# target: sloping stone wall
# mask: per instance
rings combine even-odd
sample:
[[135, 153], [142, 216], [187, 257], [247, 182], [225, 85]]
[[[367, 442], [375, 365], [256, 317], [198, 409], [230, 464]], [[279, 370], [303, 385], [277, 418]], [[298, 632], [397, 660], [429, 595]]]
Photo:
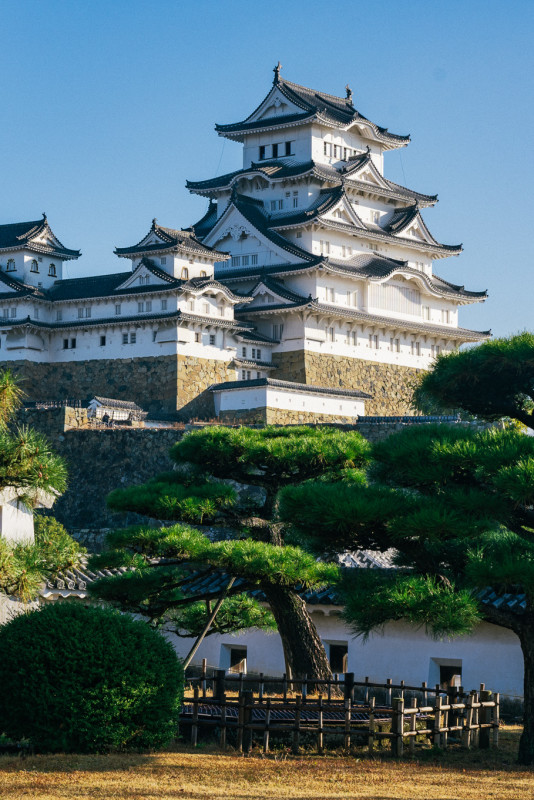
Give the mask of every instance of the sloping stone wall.
[[9, 368], [20, 377], [27, 400], [61, 400], [67, 398], [79, 399], [83, 402], [89, 401], [95, 394], [116, 399], [133, 401], [153, 416], [177, 416], [186, 420], [192, 417], [209, 418], [214, 416], [213, 397], [205, 390], [212, 384], [235, 379], [236, 371], [225, 362], [179, 355], [144, 358], [118, 359], [98, 359], [60, 364], [41, 364], [28, 361], [0, 362], [0, 368]]
[[418, 413], [411, 407], [412, 385], [421, 370], [397, 365], [382, 364], [364, 360], [329, 354], [320, 354], [308, 351], [295, 351], [272, 355], [278, 367], [275, 378], [331, 388], [343, 388], [359, 390], [371, 394], [372, 398], [365, 401], [365, 415], [401, 415]]

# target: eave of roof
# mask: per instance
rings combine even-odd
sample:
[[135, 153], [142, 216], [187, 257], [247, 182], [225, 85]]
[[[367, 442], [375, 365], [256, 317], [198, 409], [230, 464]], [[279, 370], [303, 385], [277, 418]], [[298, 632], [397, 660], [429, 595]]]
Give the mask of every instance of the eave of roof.
[[237, 390], [245, 388], [268, 387], [278, 388], [284, 390], [323, 394], [331, 396], [339, 396], [370, 399], [372, 395], [356, 390], [350, 390], [342, 388], [334, 388], [318, 386], [268, 378], [224, 382], [212, 385], [207, 389], [212, 392]]
[[159, 313], [150, 313], [125, 316], [117, 316], [105, 318], [92, 318], [66, 321], [48, 322], [33, 319], [29, 316], [23, 319], [0, 318], [0, 320], [5, 327], [32, 327], [37, 329], [56, 330], [117, 326], [135, 323], [139, 325], [149, 322], [183, 321], [197, 323], [239, 331], [247, 331], [255, 326], [245, 321], [232, 321], [219, 317], [195, 315], [178, 310], [163, 314]]
[[303, 298], [302, 300], [292, 303], [249, 307], [245, 310], [238, 312], [240, 316], [268, 316], [274, 312], [293, 312], [305, 308], [332, 317], [337, 317], [371, 324], [377, 327], [384, 327], [390, 329], [400, 329], [419, 332], [455, 341], [480, 341], [487, 338], [491, 335], [491, 331], [475, 331], [459, 327], [450, 327], [421, 323], [404, 319], [391, 318], [370, 313], [322, 303], [312, 298]]

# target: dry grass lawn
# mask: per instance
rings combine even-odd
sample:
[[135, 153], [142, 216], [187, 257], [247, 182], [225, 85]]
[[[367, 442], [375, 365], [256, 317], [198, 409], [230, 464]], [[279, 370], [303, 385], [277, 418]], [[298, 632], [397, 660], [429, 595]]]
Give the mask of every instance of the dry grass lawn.
[[306, 755], [294, 758], [284, 752], [264, 758], [258, 754], [239, 756], [231, 752], [223, 753], [209, 746], [194, 750], [185, 746], [170, 752], [148, 755], [72, 756], [34, 756], [23, 761], [6, 756], [0, 757], [0, 800], [31, 798], [37, 800], [216, 800], [255, 800], [303, 798], [307, 800], [340, 800], [344, 799], [401, 800], [532, 800], [534, 796], [534, 771], [519, 767], [514, 763], [520, 729], [508, 728], [502, 735], [502, 748], [497, 751], [479, 751], [438, 754], [427, 752], [414, 761], [372, 760], [367, 758]]

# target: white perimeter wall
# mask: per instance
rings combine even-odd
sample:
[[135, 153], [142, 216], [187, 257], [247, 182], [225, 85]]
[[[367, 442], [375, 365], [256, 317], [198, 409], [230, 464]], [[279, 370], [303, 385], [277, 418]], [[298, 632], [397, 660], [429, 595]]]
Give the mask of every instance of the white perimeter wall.
[[286, 410], [305, 411], [310, 413], [349, 416], [354, 417], [365, 414], [363, 399], [341, 397], [295, 390], [291, 391], [284, 390], [274, 387], [266, 386], [262, 387], [246, 387], [239, 389], [218, 392], [214, 392], [215, 410], [217, 415], [222, 411], [232, 411], [243, 409], [265, 408], [266, 407]]
[[[417, 685], [426, 680], [431, 687], [439, 682], [439, 664], [462, 664], [462, 684], [468, 689], [476, 688], [483, 682], [489, 689], [509, 695], [523, 696], [523, 660], [518, 638], [513, 632], [484, 622], [469, 636], [436, 641], [420, 630], [401, 622], [385, 625], [384, 634], [373, 634], [365, 644], [360, 638], [354, 639], [339, 616], [314, 612], [313, 618], [323, 643], [348, 644], [348, 670], [355, 673], [356, 680], [363, 680], [367, 675], [372, 681], [383, 682], [389, 677], [396, 683], [405, 680], [407, 684]], [[282, 645], [278, 634], [266, 634], [256, 630], [234, 636], [213, 635], [205, 639], [192, 662], [199, 665], [205, 657], [210, 667], [223, 668], [227, 666], [225, 659], [229, 647], [247, 646], [247, 666], [249, 672], [263, 672], [268, 675], [282, 675], [285, 670]], [[182, 639], [171, 634], [167, 635], [181, 658], [186, 656], [192, 644], [192, 639]]]

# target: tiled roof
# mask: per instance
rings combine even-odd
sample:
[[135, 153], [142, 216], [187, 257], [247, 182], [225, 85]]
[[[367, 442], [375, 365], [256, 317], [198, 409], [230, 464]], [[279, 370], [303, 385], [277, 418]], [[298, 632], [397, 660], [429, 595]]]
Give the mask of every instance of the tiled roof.
[[262, 284], [273, 292], [279, 296], [292, 302], [298, 302], [304, 299], [301, 295], [289, 289], [282, 284], [270, 277], [262, 277], [251, 291], [251, 296], [257, 287]]
[[278, 367], [274, 363], [261, 361], [250, 358], [235, 356], [233, 360], [237, 364], [241, 367], [249, 367], [263, 369], [275, 369]]
[[[87, 568], [87, 558], [82, 558], [80, 566], [49, 576], [41, 590], [41, 594], [44, 598], [59, 595], [85, 597], [88, 585], [102, 578], [117, 576], [127, 572], [126, 567], [93, 571]], [[189, 580], [181, 587], [185, 595], [194, 596], [207, 593], [221, 593], [226, 587], [230, 578], [229, 574], [218, 572], [207, 572], [192, 571]], [[527, 611], [527, 595], [521, 591], [500, 593], [488, 586], [478, 592], [477, 598], [481, 604], [511, 611], [516, 614], [521, 615]], [[340, 561], [343, 568], [387, 569], [394, 568], [393, 551], [384, 552], [364, 550], [358, 550], [341, 556]], [[333, 586], [320, 589], [300, 591], [301, 596], [308, 605], [343, 605]], [[250, 587], [243, 578], [237, 578], [233, 588], [246, 590]], [[249, 593], [260, 600], [265, 599], [261, 589], [252, 588]]]
[[[14, 250], [23, 248], [56, 256], [63, 259], [78, 258], [81, 254], [79, 250], [74, 250], [67, 248], [55, 237], [48, 224], [46, 216], [44, 213], [41, 220], [0, 225], [0, 250]], [[32, 240], [47, 233], [47, 240], [55, 242], [51, 244], [36, 243]]]
[[[138, 254], [156, 252], [176, 248], [182, 249], [197, 255], [202, 255], [213, 260], [224, 260], [229, 256], [203, 244], [196, 238], [195, 233], [192, 229], [182, 230], [169, 228], [158, 225], [154, 219], [148, 235], [135, 245], [123, 248], [115, 248], [115, 254], [119, 256], [125, 256], [130, 257]], [[161, 241], [161, 243], [144, 245], [143, 242], [150, 233], [154, 233]]]
[[210, 201], [208, 209], [204, 216], [190, 227], [194, 233], [198, 238], [203, 239], [211, 230], [217, 222], [217, 204]]
[[261, 344], [278, 344], [278, 340], [272, 338], [259, 333], [255, 330], [252, 331], [239, 333], [238, 338], [240, 340], [242, 340], [248, 343]]
[[336, 305], [327, 305], [309, 297], [285, 304], [270, 304], [248, 307], [239, 312], [239, 316], [263, 315], [275, 312], [288, 312], [305, 307], [318, 312], [347, 319], [352, 319], [356, 322], [364, 322], [379, 326], [383, 326], [394, 329], [404, 329], [409, 331], [420, 332], [448, 339], [466, 341], [479, 341], [487, 338], [491, 335], [491, 331], [475, 331], [459, 327], [443, 326], [403, 319], [391, 318], [358, 310], [351, 309]]
[[391, 258], [378, 254], [361, 254], [345, 260], [339, 260], [331, 258], [318, 258], [315, 264], [290, 265], [286, 264], [228, 270], [221, 279], [225, 282], [230, 283], [253, 279], [264, 280], [269, 276], [277, 276], [298, 273], [314, 267], [330, 272], [349, 275], [356, 278], [369, 279], [383, 279], [396, 271], [415, 276], [425, 281], [430, 289], [441, 293], [470, 299], [481, 300], [487, 297], [486, 291], [467, 291], [464, 286], [455, 285], [435, 275], [429, 276], [409, 266], [407, 262]]
[[278, 72], [274, 82], [282, 94], [293, 104], [302, 109], [302, 113], [293, 113], [255, 121], [250, 121], [260, 106], [244, 121], [225, 125], [216, 125], [216, 129], [221, 135], [243, 132], [270, 127], [280, 127], [294, 123], [301, 123], [316, 118], [336, 127], [347, 128], [351, 123], [360, 122], [371, 127], [376, 138], [381, 141], [392, 146], [403, 146], [409, 142], [409, 136], [402, 136], [390, 133], [387, 129], [373, 123], [357, 111], [352, 105], [352, 93], [343, 98], [314, 90], [281, 78]]
[[358, 398], [370, 398], [373, 396], [364, 392], [339, 388], [331, 388], [268, 378], [260, 378], [251, 380], [231, 381], [213, 385], [209, 387], [209, 391], [226, 391], [238, 389], [262, 387], [267, 386], [284, 390], [297, 391], [304, 391], [310, 393], [314, 393], [331, 396]]
[[[321, 181], [327, 181], [340, 185], [343, 181], [365, 191], [389, 197], [420, 202], [422, 206], [435, 204], [438, 195], [428, 195], [411, 190], [380, 176], [385, 186], [374, 185], [368, 182], [359, 180], [355, 173], [366, 164], [374, 166], [370, 154], [365, 152], [345, 163], [340, 168], [314, 161], [299, 162], [292, 158], [281, 158], [252, 163], [250, 167], [244, 168], [215, 178], [202, 181], [187, 181], [186, 185], [189, 190], [195, 193], [209, 195], [223, 189], [230, 189], [240, 178], [260, 175], [269, 181], [284, 180], [290, 177], [301, 177], [313, 175]], [[193, 226], [200, 239], [206, 234], [204, 218]], [[207, 213], [214, 216], [210, 230], [216, 218], [216, 207], [213, 203], [213, 208]]]
[[117, 399], [107, 398], [95, 395], [93, 399], [95, 400], [103, 406], [111, 408], [118, 408], [130, 410], [143, 411], [135, 402], [131, 401], [115, 400]]

